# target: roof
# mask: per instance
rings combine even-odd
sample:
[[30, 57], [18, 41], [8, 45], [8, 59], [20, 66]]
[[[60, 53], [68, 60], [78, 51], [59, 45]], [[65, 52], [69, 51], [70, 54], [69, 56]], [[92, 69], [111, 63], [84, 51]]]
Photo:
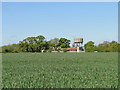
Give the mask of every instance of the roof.
[[66, 49], [69, 51], [77, 51], [77, 48], [75, 47], [71, 47]]

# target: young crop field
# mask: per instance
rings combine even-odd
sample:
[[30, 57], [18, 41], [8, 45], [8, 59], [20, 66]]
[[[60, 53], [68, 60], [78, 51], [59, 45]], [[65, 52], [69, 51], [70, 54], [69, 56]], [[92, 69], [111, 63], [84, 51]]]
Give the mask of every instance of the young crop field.
[[2, 69], [3, 87], [6, 88], [117, 88], [118, 82], [118, 53], [4, 53], [2, 55], [3, 71]]

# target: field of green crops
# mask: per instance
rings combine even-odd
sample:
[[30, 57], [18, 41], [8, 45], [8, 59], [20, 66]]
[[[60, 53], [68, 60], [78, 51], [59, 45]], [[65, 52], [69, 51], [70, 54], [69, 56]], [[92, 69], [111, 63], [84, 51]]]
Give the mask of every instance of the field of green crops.
[[2, 73], [3, 77], [3, 87], [6, 88], [112, 88], [117, 87], [118, 81], [118, 64], [118, 53], [4, 53], [3, 55], [2, 53], [3, 71]]

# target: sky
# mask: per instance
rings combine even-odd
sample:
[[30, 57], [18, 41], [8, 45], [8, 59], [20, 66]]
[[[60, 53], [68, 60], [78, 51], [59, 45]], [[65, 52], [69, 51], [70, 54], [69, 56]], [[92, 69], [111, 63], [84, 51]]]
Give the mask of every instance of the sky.
[[28, 37], [42, 35], [46, 37], [46, 40], [49, 40], [55, 38], [55, 37], [60, 38], [66, 38], [71, 40], [71, 44], [73, 43], [73, 39], [76, 38], [83, 38], [84, 40], [84, 44], [88, 42], [89, 41], [94, 41], [96, 45], [103, 42], [104, 41], [114, 41], [112, 40], [118, 41], [118, 3], [116, 2], [15, 2], [3, 2], [2, 5], [2, 45], [6, 45], [16, 43]]

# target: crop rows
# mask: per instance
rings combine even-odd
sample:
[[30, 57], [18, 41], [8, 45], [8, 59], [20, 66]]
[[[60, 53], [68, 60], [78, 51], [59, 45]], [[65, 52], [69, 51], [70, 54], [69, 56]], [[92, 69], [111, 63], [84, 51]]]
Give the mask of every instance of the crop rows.
[[8, 53], [2, 55], [3, 59], [3, 87], [6, 88], [113, 88], [117, 87], [118, 81], [118, 70], [117, 66], [118, 54], [116, 53]]

